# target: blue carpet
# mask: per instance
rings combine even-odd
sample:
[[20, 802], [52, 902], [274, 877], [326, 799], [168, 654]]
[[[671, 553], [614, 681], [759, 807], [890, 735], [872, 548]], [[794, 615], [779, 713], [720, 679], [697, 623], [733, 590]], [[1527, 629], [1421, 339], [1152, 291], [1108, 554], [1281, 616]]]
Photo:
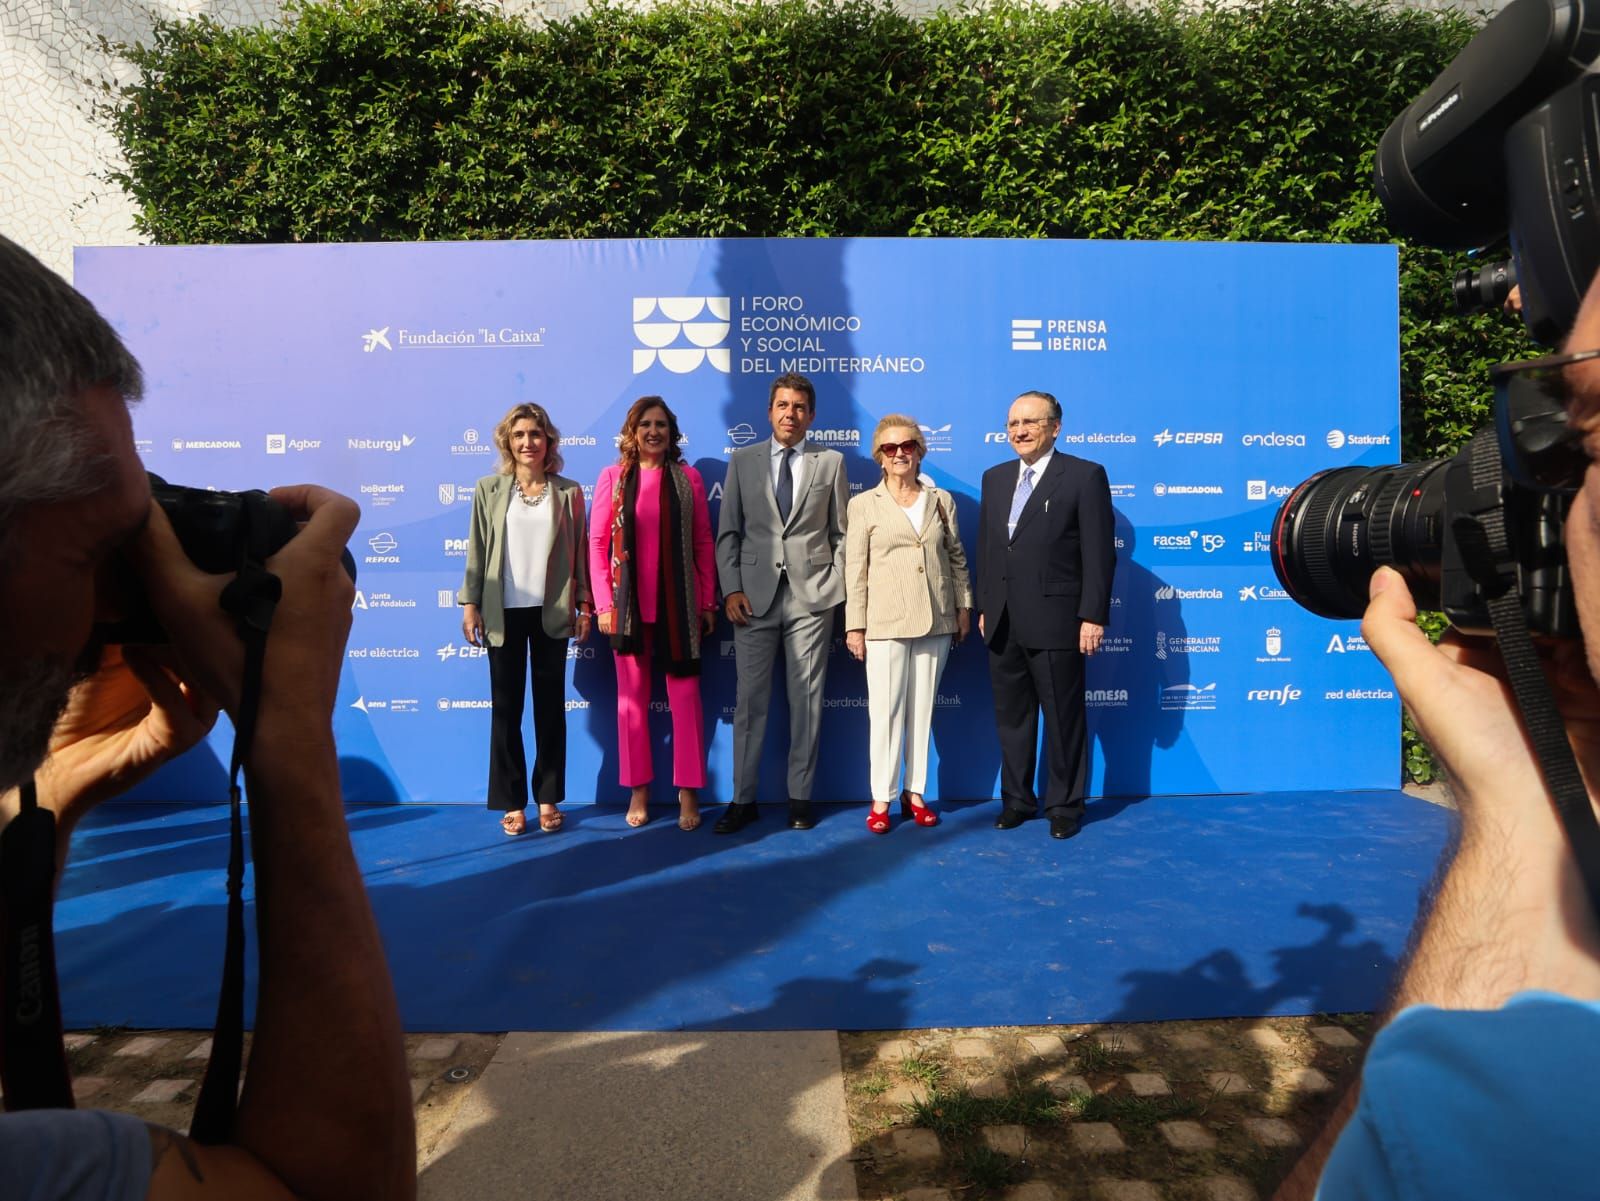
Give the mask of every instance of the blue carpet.
[[[417, 1031], [915, 1028], [1372, 1010], [1379, 1005], [1448, 829], [1448, 813], [1398, 792], [1268, 794], [1094, 801], [1080, 836], [1055, 842], [1041, 820], [1006, 834], [992, 829], [996, 803], [950, 805], [934, 830], [897, 821], [887, 837], [866, 833], [863, 807], [823, 807], [814, 832], [788, 832], [774, 807], [739, 836], [679, 832], [665, 809], [640, 831], [626, 828], [619, 810], [569, 806], [563, 833], [504, 838], [492, 813], [464, 806], [353, 807], [349, 824], [391, 959], [406, 1028]], [[105, 1024], [185, 1028], [211, 1025], [221, 949], [227, 814], [216, 806], [104, 805], [79, 829], [56, 916], [63, 996], [69, 1029]]]

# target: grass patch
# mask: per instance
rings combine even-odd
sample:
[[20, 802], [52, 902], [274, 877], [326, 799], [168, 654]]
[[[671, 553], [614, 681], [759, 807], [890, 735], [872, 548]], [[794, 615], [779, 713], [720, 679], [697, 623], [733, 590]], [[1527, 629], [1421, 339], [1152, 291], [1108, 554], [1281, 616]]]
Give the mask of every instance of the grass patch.
[[907, 1077], [931, 1090], [937, 1087], [946, 1074], [946, 1068], [936, 1061], [920, 1056], [906, 1056], [901, 1063], [901, 1070]]
[[890, 1081], [886, 1072], [880, 1069], [856, 1081], [851, 1086], [853, 1091], [862, 1096], [871, 1099], [875, 1099], [887, 1091], [890, 1086]]
[[1120, 1041], [1114, 1035], [1108, 1042], [1095, 1038], [1088, 1038], [1082, 1041], [1076, 1049], [1077, 1058], [1082, 1070], [1089, 1072], [1099, 1072], [1112, 1070], [1125, 1066], [1130, 1062], [1130, 1058], [1122, 1048]]
[[1149, 1129], [1159, 1122], [1181, 1118], [1199, 1116], [1207, 1111], [1208, 1102], [1169, 1096], [1164, 1097], [1112, 1096], [1073, 1093], [1065, 1100], [1063, 1108], [1070, 1116], [1083, 1121], [1116, 1123], [1132, 1129]]
[[959, 1137], [970, 1135], [983, 1126], [998, 1125], [1042, 1126], [1057, 1122], [1067, 1109], [1043, 1084], [1026, 1084], [998, 1098], [976, 1097], [964, 1083], [950, 1091], [934, 1087], [926, 1098], [915, 1101], [906, 1107], [914, 1125], [931, 1129], [942, 1136]]
[[1021, 1180], [1025, 1172], [1022, 1164], [1008, 1156], [983, 1145], [966, 1149], [955, 1161], [955, 1170], [963, 1180], [970, 1198], [986, 1198]]

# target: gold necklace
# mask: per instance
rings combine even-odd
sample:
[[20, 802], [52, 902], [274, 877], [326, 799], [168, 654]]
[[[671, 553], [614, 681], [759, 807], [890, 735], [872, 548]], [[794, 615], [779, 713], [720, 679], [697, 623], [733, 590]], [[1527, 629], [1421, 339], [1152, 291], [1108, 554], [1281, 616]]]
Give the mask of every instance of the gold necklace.
[[530, 507], [536, 507], [543, 503], [548, 491], [548, 483], [543, 484], [537, 494], [531, 497], [525, 494], [519, 481], [513, 479], [513, 489], [515, 494], [524, 504]]

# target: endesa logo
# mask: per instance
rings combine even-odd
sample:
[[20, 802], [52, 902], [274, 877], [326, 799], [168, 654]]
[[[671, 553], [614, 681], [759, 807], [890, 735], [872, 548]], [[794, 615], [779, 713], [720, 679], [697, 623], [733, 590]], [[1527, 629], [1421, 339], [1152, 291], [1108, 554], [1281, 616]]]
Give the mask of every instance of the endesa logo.
[[1223, 435], [1221, 431], [1182, 431], [1174, 432], [1167, 428], [1153, 435], [1152, 440], [1157, 447], [1164, 447], [1170, 444], [1180, 446], [1220, 446], [1223, 442]]
[[1287, 434], [1276, 432], [1254, 433], [1242, 435], [1241, 444], [1247, 447], [1284, 448], [1295, 447], [1304, 448], [1307, 444], [1304, 434]]

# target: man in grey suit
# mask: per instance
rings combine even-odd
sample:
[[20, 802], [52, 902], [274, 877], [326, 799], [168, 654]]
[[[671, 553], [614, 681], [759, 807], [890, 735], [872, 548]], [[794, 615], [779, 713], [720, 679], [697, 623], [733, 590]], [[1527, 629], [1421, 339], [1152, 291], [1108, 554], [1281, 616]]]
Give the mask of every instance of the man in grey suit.
[[773, 380], [768, 399], [773, 438], [733, 452], [724, 486], [716, 548], [719, 576], [727, 614], [734, 627], [737, 687], [734, 739], [735, 775], [733, 801], [714, 826], [716, 834], [734, 833], [757, 818], [756, 787], [772, 686], [773, 665], [780, 645], [785, 653], [790, 724], [787, 777], [790, 829], [809, 829], [813, 825], [809, 806], [816, 767], [822, 694], [835, 610], [844, 600], [845, 529], [848, 483], [842, 456], [805, 441], [815, 415], [815, 389], [806, 376], [790, 373]]

